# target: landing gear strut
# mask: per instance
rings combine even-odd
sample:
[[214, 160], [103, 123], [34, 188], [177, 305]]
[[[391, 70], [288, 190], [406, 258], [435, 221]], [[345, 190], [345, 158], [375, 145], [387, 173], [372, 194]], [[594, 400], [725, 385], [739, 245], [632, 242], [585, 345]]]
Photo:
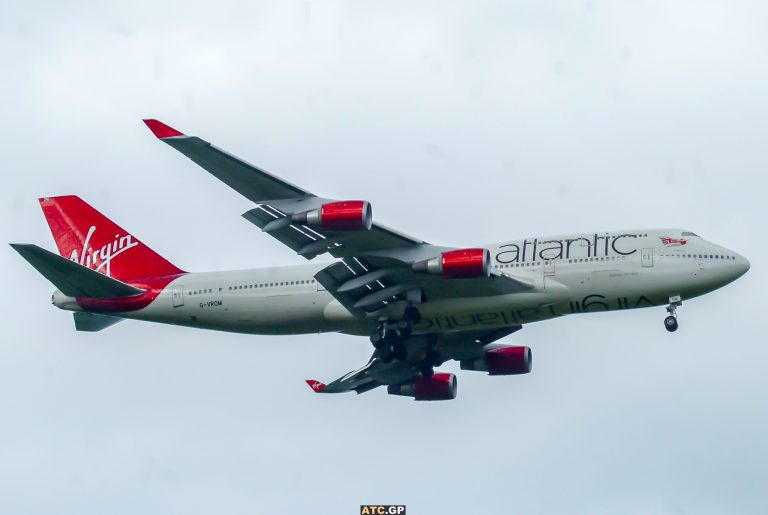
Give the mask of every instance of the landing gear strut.
[[424, 360], [418, 365], [417, 369], [422, 376], [428, 379], [434, 375], [434, 366], [440, 366], [443, 362], [440, 358], [440, 354], [434, 347], [434, 339]]
[[404, 311], [403, 318], [397, 321], [392, 321], [388, 319], [381, 319], [374, 332], [370, 337], [370, 341], [376, 349], [376, 353], [380, 359], [385, 363], [389, 363], [393, 359], [404, 360], [407, 356], [407, 350], [403, 342], [411, 335], [413, 323], [418, 323], [421, 319], [421, 315], [418, 309], [409, 302]]
[[417, 323], [421, 321], [422, 317], [420, 311], [416, 307], [409, 303], [406, 307], [404, 311], [403, 318], [411, 323]]
[[675, 332], [678, 328], [678, 324], [676, 311], [677, 307], [682, 306], [682, 301], [680, 296], [674, 296], [669, 298], [670, 304], [666, 308], [668, 315], [664, 321], [665, 328], [670, 332]]

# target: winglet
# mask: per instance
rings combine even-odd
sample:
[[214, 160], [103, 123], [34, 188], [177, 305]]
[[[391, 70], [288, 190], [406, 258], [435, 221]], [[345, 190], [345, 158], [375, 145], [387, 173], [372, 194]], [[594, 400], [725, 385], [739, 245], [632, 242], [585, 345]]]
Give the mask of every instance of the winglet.
[[326, 386], [327, 385], [319, 381], [309, 379], [311, 380], [306, 380], [306, 382], [315, 393], [319, 393], [323, 390], [324, 390]]
[[144, 119], [143, 121], [152, 132], [157, 138], [162, 139], [172, 137], [184, 136], [184, 134], [163, 123], [158, 120], [154, 119]]

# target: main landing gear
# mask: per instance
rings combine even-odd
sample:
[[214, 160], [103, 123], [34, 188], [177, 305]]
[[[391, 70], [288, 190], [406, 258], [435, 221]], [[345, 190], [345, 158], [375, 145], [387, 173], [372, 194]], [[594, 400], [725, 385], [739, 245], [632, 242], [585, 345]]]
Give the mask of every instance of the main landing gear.
[[438, 352], [432, 349], [432, 344], [431, 347], [424, 360], [417, 366], [417, 370], [418, 370], [422, 377], [429, 379], [434, 375], [434, 367], [439, 366], [443, 363]]
[[676, 311], [677, 307], [682, 306], [682, 300], [680, 296], [674, 296], [669, 298], [670, 304], [666, 308], [668, 315], [664, 321], [665, 328], [670, 332], [675, 332], [678, 328], [678, 324]]
[[411, 335], [413, 324], [418, 323], [421, 319], [421, 315], [418, 309], [409, 303], [404, 310], [403, 319], [396, 321], [391, 321], [388, 319], [381, 320], [377, 326], [375, 332], [371, 335], [370, 340], [376, 349], [376, 353], [380, 359], [385, 363], [390, 363], [392, 359], [403, 360], [407, 357], [407, 350], [403, 342]]

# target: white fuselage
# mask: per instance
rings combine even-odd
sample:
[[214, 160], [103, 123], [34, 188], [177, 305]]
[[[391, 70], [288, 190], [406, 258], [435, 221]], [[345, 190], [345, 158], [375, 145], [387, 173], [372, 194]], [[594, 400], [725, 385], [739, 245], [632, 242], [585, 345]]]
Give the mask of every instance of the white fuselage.
[[[494, 268], [500, 272], [532, 282], [535, 288], [518, 293], [483, 296], [465, 296], [424, 303], [418, 306], [424, 318], [413, 330], [422, 333], [494, 328], [528, 323], [576, 313], [621, 310], [669, 304], [670, 297], [679, 296], [684, 300], [712, 291], [736, 279], [748, 270], [749, 262], [742, 256], [685, 231], [669, 229], [587, 233], [576, 235], [525, 239], [484, 246], [490, 250]], [[169, 283], [150, 304], [140, 310], [113, 314], [128, 318], [225, 331], [258, 334], [297, 334], [335, 331], [353, 334], [370, 334], [381, 312], [362, 320], [356, 319], [313, 278], [328, 263], [322, 263], [297, 266], [186, 274]], [[78, 309], [73, 300], [54, 295], [54, 304], [67, 309]], [[453, 279], [472, 283], [472, 279]]]

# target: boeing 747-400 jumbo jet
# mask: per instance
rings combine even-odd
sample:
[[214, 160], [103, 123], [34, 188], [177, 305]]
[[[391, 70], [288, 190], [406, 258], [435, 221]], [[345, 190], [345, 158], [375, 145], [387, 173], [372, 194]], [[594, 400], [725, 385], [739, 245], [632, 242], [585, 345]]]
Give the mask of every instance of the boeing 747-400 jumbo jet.
[[328, 384], [308, 379], [309, 386], [317, 393], [364, 392], [385, 384], [389, 393], [422, 400], [445, 400], [456, 398], [456, 375], [433, 370], [447, 360], [458, 360], [462, 369], [487, 372], [491, 375], [529, 374], [533, 360], [529, 347], [494, 343], [531, 323], [571, 314], [666, 306], [665, 328], [672, 332], [678, 328], [676, 309], [683, 301], [716, 290], [745, 274], [751, 265], [745, 257], [682, 229], [644, 229], [529, 238], [469, 248], [455, 248], [434, 245], [373, 222], [371, 203], [361, 200], [338, 200], [320, 197], [243, 161], [197, 137], [188, 136], [154, 119], [144, 121], [154, 134], [255, 204], [243, 217], [308, 261], [327, 252], [336, 262], [222, 272], [189, 273], [178, 268], [76, 196], [45, 197], [39, 200], [59, 251], [58, 255], [31, 244], [11, 244], [19, 253], [57, 288], [52, 297], [54, 306], [73, 312], [76, 330], [97, 332], [126, 318], [248, 334], [300, 334], [338, 332], [369, 337], [375, 350], [367, 364]]

